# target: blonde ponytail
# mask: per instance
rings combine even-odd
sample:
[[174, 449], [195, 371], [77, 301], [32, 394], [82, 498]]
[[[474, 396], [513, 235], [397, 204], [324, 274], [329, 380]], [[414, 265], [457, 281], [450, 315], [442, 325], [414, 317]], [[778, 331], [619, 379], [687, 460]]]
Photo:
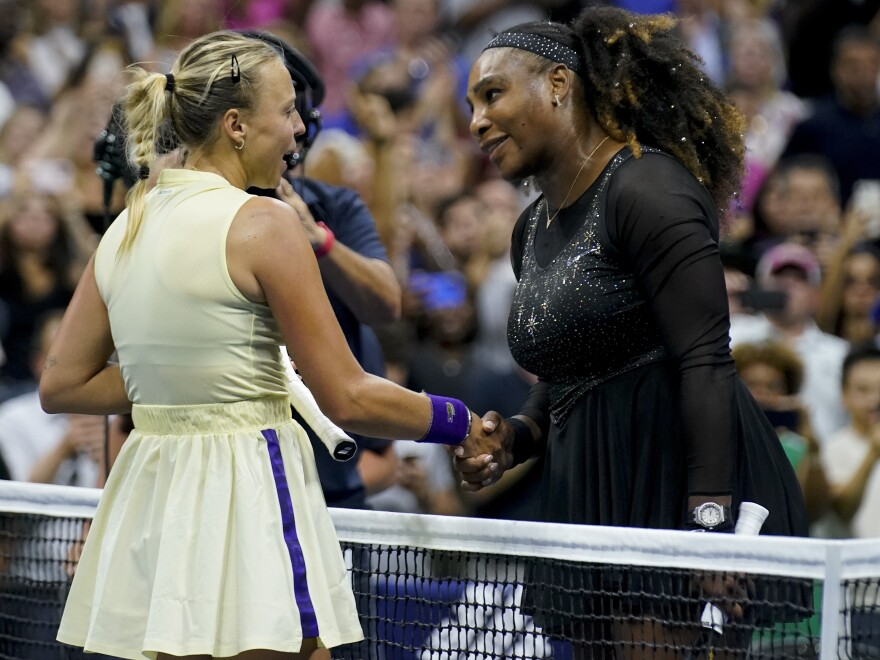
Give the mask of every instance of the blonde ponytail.
[[122, 242], [119, 249], [120, 254], [129, 250], [134, 242], [144, 218], [147, 177], [156, 159], [156, 145], [159, 135], [159, 128], [168, 118], [169, 114], [165, 75], [146, 71], [138, 67], [131, 67], [135, 80], [129, 85], [125, 106], [127, 127], [128, 131], [126, 149], [131, 161], [139, 173], [137, 181], [127, 193], [126, 204], [128, 211], [128, 222]]
[[280, 59], [280, 55], [266, 42], [229, 31], [220, 31], [203, 36], [189, 44], [179, 55], [170, 74], [150, 73], [139, 67], [131, 67], [134, 80], [129, 86], [125, 106], [128, 135], [126, 147], [129, 161], [141, 175], [127, 194], [128, 223], [119, 252], [123, 253], [131, 248], [145, 217], [146, 176], [156, 161], [158, 141], [166, 142], [171, 138], [188, 153], [210, 146], [218, 137], [217, 123], [228, 109], [235, 108], [246, 110], [253, 108], [256, 102], [260, 68], [269, 61]]

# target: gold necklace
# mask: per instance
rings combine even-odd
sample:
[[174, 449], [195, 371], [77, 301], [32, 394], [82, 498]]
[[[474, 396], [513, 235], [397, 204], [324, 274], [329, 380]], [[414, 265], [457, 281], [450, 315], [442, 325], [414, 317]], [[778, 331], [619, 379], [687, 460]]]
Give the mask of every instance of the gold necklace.
[[549, 203], [545, 196], [545, 209], [547, 217], [546, 228], [549, 228], [550, 224], [558, 215], [568, 200], [579, 177], [587, 163], [610, 137], [606, 135], [606, 136], [584, 160], [579, 170], [574, 179], [568, 192], [563, 201], [551, 218], [549, 212]]

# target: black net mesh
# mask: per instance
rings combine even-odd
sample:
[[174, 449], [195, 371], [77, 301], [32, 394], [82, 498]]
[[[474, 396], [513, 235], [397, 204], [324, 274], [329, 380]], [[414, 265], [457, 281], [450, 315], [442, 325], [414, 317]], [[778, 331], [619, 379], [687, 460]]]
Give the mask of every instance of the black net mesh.
[[[725, 557], [715, 557], [719, 571], [567, 560], [394, 545], [389, 538], [389, 544], [342, 543], [366, 639], [361, 643], [332, 650], [333, 658], [356, 660], [431, 660], [661, 658], [690, 660], [818, 658], [821, 645], [823, 581], [800, 577], [781, 577], [759, 572], [724, 572]], [[0, 659], [101, 658], [53, 641], [87, 521], [81, 519], [0, 511]], [[880, 577], [841, 581], [837, 658], [880, 658]], [[709, 601], [717, 607], [718, 633], [702, 624]]]

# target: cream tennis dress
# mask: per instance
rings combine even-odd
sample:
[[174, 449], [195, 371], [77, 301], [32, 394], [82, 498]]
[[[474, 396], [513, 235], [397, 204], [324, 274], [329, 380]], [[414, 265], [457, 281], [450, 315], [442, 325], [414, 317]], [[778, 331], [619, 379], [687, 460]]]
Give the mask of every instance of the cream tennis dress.
[[135, 428], [112, 469], [75, 575], [58, 634], [60, 641], [121, 658], [156, 658], [156, 654], [230, 656], [252, 648], [299, 651], [303, 638], [318, 637], [327, 648], [363, 639], [337, 537], [325, 505], [308, 437], [291, 418], [278, 329], [267, 306], [250, 302], [235, 288], [226, 266], [226, 236], [234, 215], [250, 196], [215, 174], [185, 170], [165, 170], [147, 197], [145, 218], [131, 252], [116, 258], [128, 216], [124, 212], [107, 231], [96, 253], [95, 270], [99, 291], [106, 305], [127, 391], [132, 403]]

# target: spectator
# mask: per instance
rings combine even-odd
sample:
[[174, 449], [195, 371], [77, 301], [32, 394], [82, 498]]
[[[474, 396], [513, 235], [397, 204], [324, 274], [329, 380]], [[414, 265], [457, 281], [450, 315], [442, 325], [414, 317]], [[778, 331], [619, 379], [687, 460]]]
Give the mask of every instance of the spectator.
[[850, 25], [867, 26], [874, 22], [880, 8], [880, 0], [813, 0], [809, 2], [791, 2], [775, 3], [787, 38], [790, 66], [791, 91], [804, 98], [821, 98], [833, 90], [832, 75], [827, 63], [833, 58], [834, 43], [841, 31]]
[[750, 213], [734, 205], [733, 211], [741, 213], [746, 219], [741, 219], [739, 215], [732, 214], [734, 222], [743, 221], [748, 227], [735, 239], [736, 247], [741, 248], [742, 254], [745, 258], [751, 259], [753, 269], [757, 260], [764, 251], [783, 240], [789, 226], [787, 207], [787, 183], [785, 173], [778, 165], [769, 172], [756, 192]]
[[388, 488], [373, 495], [368, 500], [371, 507], [377, 510], [404, 513], [417, 513], [437, 515], [466, 515], [467, 511], [457, 486], [450, 459], [443, 448], [437, 446], [418, 443], [395, 443], [393, 450], [397, 459], [397, 470], [395, 483]]
[[816, 322], [822, 330], [840, 337], [854, 345], [874, 339], [876, 332], [871, 314], [880, 293], [880, 252], [874, 244], [861, 241], [865, 236], [865, 218], [857, 212], [850, 212], [845, 223], [840, 242], [830, 260], [822, 288]]
[[203, 35], [220, 29], [223, 17], [222, 3], [215, 0], [163, 0], [159, 7], [154, 34], [155, 39], [154, 50], [149, 64], [159, 72], [169, 71], [178, 53], [193, 40]]
[[841, 210], [838, 178], [830, 162], [820, 155], [805, 154], [783, 159], [769, 175], [757, 194], [753, 211], [753, 234], [743, 242], [745, 250], [755, 261], [771, 247], [787, 241], [803, 245], [812, 251], [822, 266], [826, 267], [836, 245], [841, 226]]
[[0, 0], [0, 11], [4, 17], [0, 25], [0, 84], [7, 90], [16, 103], [33, 105], [45, 111], [49, 109], [50, 103], [49, 97], [43, 90], [39, 81], [28, 66], [28, 51], [27, 44], [29, 36], [24, 29], [26, 21], [25, 12], [25, 5], [18, 0]]
[[[64, 197], [68, 206], [80, 209], [95, 233], [103, 233], [105, 220], [103, 179], [96, 175], [93, 151], [94, 141], [103, 130], [118, 88], [105, 80], [86, 77], [79, 84], [68, 89], [56, 100], [45, 129], [32, 146], [23, 167], [53, 193]], [[121, 210], [123, 201], [119, 190], [111, 202], [111, 212]]]
[[848, 526], [849, 534], [859, 538], [880, 537], [880, 470], [880, 365], [880, 350], [873, 344], [856, 346], [847, 356], [843, 366], [843, 398], [850, 420], [849, 425], [834, 434], [823, 449], [822, 456], [832, 489], [832, 505], [834, 510]]
[[803, 362], [805, 374], [801, 395], [803, 403], [810, 415], [817, 436], [822, 443], [845, 424], [845, 414], [842, 407], [839, 374], [848, 346], [844, 340], [821, 331], [814, 322], [822, 276], [819, 264], [814, 255], [805, 247], [790, 243], [784, 243], [771, 249], [762, 257], [757, 266], [756, 281], [761, 288], [784, 292], [787, 299], [783, 308], [755, 316], [739, 314], [731, 317], [731, 345], [735, 348], [742, 343], [761, 343], [772, 339], [777, 340], [793, 349]]
[[732, 352], [740, 376], [776, 430], [786, 454], [796, 471], [805, 499], [810, 522], [814, 522], [824, 515], [830, 502], [829, 487], [821, 461], [819, 444], [812, 429], [808, 412], [801, 403], [799, 396], [803, 380], [803, 363], [791, 349], [780, 343], [769, 342], [762, 344], [739, 344]]
[[485, 274], [485, 262], [482, 237], [485, 229], [484, 219], [487, 214], [487, 210], [481, 200], [472, 194], [462, 193], [441, 202], [436, 215], [436, 221], [441, 237], [456, 261], [456, 270], [465, 274], [470, 290], [477, 290]]
[[11, 194], [15, 181], [18, 169], [37, 137], [41, 133], [46, 122], [46, 115], [41, 109], [35, 106], [21, 104], [16, 107], [12, 114], [0, 130], [0, 198], [4, 198]]
[[[434, 239], [425, 222], [434, 217], [441, 201], [462, 192], [469, 169], [467, 160], [471, 150], [463, 147], [453, 129], [457, 110], [449, 95], [453, 92], [451, 85], [445, 85], [445, 97], [436, 93], [437, 87], [434, 83], [418, 86], [410, 74], [408, 65], [402, 60], [383, 56], [370, 62], [353, 91], [350, 100], [351, 113], [374, 160], [373, 189], [369, 204], [377, 220], [380, 235], [394, 262], [406, 260], [414, 242], [431, 251], [424, 243]], [[422, 110], [429, 105], [437, 106], [430, 113]], [[400, 280], [406, 280], [405, 269], [401, 269]]]
[[833, 96], [818, 101], [812, 114], [797, 126], [785, 151], [785, 156], [808, 153], [824, 155], [830, 160], [840, 179], [840, 197], [843, 205], [847, 204], [855, 182], [860, 179], [880, 179], [880, 160], [876, 157], [880, 150], [880, 99], [877, 82], [880, 75], [880, 45], [865, 27], [851, 26], [841, 32], [835, 42], [831, 63], [831, 72], [834, 89]]
[[80, 30], [85, 19], [86, 4], [75, 0], [35, 0], [31, 5], [33, 24], [38, 31], [29, 41], [27, 47], [28, 67], [38, 81], [44, 94], [51, 98], [65, 85], [68, 76], [80, 65], [86, 55], [87, 47]]
[[[516, 284], [510, 260], [510, 243], [514, 225], [523, 207], [515, 187], [500, 178], [487, 180], [476, 187], [475, 194], [483, 203], [485, 210], [483, 218], [484, 231], [483, 238], [484, 253], [487, 260], [485, 274], [475, 295], [478, 324], [478, 332], [475, 349], [477, 359], [484, 369], [492, 372], [510, 374], [518, 369], [512, 357], [507, 341], [507, 322]], [[487, 409], [497, 409], [490, 405]]]
[[440, 0], [394, 0], [392, 4], [397, 28], [397, 45], [392, 51], [395, 58], [403, 61], [414, 79], [420, 102], [418, 111], [422, 116], [422, 120], [444, 122], [451, 118], [456, 122], [443, 128], [462, 131], [466, 128], [465, 109], [462, 100], [466, 93], [466, 83], [470, 62], [453, 52], [452, 37], [441, 30]]
[[354, 65], [367, 53], [390, 46], [395, 40], [395, 29], [392, 11], [383, 3], [376, 0], [342, 0], [338, 3], [322, 3], [312, 9], [306, 20], [306, 30], [312, 57], [326, 85], [327, 93], [323, 107], [328, 125], [332, 126], [341, 120], [345, 106], [345, 90]]
[[0, 230], [0, 303], [7, 318], [7, 326], [2, 335], [2, 343], [8, 360], [2, 369], [2, 384], [7, 396], [34, 388], [36, 384], [29, 359], [31, 352], [31, 339], [36, 336], [37, 319], [49, 311], [64, 309], [70, 300], [75, 284], [89, 254], [89, 235], [81, 216], [64, 211], [58, 196], [22, 190], [9, 201], [5, 218]]
[[733, 24], [730, 39], [730, 70], [727, 83], [728, 92], [749, 123], [745, 136], [746, 150], [746, 171], [738, 203], [745, 209], [750, 210], [757, 191], [769, 172], [773, 168], [787, 143], [794, 126], [806, 115], [806, 107], [800, 99], [783, 89], [786, 79], [785, 57], [777, 27], [768, 19], [751, 19]]
[[550, 8], [559, 4], [558, 0], [540, 0], [529, 3], [512, 0], [441, 0], [441, 10], [445, 19], [452, 27], [455, 33], [460, 39], [459, 52], [468, 66], [476, 60], [485, 44], [491, 39], [494, 34], [516, 24], [536, 20], [546, 19]]
[[725, 24], [710, 0], [675, 0], [675, 13], [681, 19], [678, 29], [683, 40], [701, 59], [705, 73], [717, 84], [723, 84], [728, 67], [727, 54], [724, 41]]
[[[34, 390], [11, 399], [0, 405], [0, 458], [7, 464], [12, 480], [95, 487], [102, 472], [102, 463], [104, 431], [104, 417], [88, 415], [49, 415], [41, 409], [38, 393]], [[37, 329], [37, 341], [31, 356], [32, 375], [36, 379], [42, 371], [49, 347], [61, 321], [61, 312], [54, 312], [45, 317]]]

